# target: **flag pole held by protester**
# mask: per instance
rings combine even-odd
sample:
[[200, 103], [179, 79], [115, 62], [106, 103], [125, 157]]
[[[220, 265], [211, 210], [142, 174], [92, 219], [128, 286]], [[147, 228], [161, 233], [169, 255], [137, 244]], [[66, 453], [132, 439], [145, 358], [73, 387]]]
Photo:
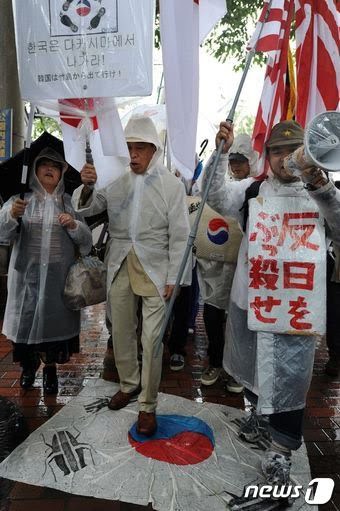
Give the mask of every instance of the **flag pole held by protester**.
[[[186, 248], [176, 280], [174, 291], [167, 305], [165, 317], [163, 323], [158, 340], [158, 346], [160, 347], [163, 340], [172, 311], [186, 266], [197, 234], [199, 224], [208, 195], [212, 181], [224, 147], [224, 140], [221, 141], [217, 149], [213, 165], [207, 181], [207, 184], [199, 207], [197, 211], [197, 214], [189, 235]], [[261, 37], [264, 26], [266, 21], [269, 16], [272, 2], [274, 0], [270, 0], [267, 5], [267, 9], [264, 18], [259, 27], [256, 42], [248, 54], [244, 70], [230, 111], [227, 117], [227, 121], [233, 122], [234, 116], [241, 92], [253, 58], [257, 48], [257, 44]]]

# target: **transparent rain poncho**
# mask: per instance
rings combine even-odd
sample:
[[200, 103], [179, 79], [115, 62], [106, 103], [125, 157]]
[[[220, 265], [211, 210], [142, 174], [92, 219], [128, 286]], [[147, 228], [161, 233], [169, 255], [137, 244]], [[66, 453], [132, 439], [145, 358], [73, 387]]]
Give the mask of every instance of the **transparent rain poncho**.
[[[284, 333], [262, 332], [250, 331], [247, 326], [248, 288], [248, 227], [240, 247], [237, 266], [231, 291], [223, 365], [226, 371], [247, 388], [259, 395], [258, 408], [259, 413], [269, 414], [303, 408], [311, 377], [315, 346], [315, 335], [288, 335]], [[326, 222], [326, 233], [333, 241], [338, 242], [340, 235], [340, 194], [331, 182], [316, 191], [308, 192], [301, 181], [284, 184], [279, 181], [271, 174], [260, 186], [259, 195], [266, 198], [291, 197], [312, 198]], [[248, 178], [238, 182], [225, 182], [225, 174], [228, 157], [222, 154], [208, 196], [208, 204], [221, 214], [233, 216], [242, 224], [243, 218], [242, 208], [246, 190], [255, 179]], [[207, 167], [203, 182], [203, 190], [212, 166], [213, 158]]]
[[107, 252], [108, 276], [108, 290], [126, 255], [133, 248], [144, 270], [158, 289], [161, 297], [166, 284], [175, 284], [178, 271], [185, 250], [189, 229], [188, 213], [185, 197], [185, 189], [182, 183], [164, 167], [161, 161], [162, 149], [156, 130], [151, 120], [147, 117], [135, 116], [128, 123], [125, 129], [126, 140], [132, 142], [147, 142], [155, 145], [156, 151], [145, 173], [138, 175], [131, 171], [122, 176], [101, 190], [95, 190], [87, 202], [79, 208], [79, 202], [82, 186], [74, 192], [72, 201], [75, 208], [87, 216], [93, 215], [107, 209], [109, 218], [109, 247]]
[[[30, 178], [30, 187], [32, 191], [26, 194], [25, 198], [28, 202], [21, 224], [20, 233], [17, 232], [18, 221], [10, 215], [12, 203], [19, 196], [14, 196], [5, 203], [0, 211], [0, 241], [12, 242], [13, 246], [8, 275], [8, 295], [3, 327], [3, 332], [10, 340], [18, 343], [35, 344], [69, 339], [79, 334], [80, 318], [79, 313], [67, 310], [63, 302], [63, 292], [66, 276], [69, 268], [76, 258], [76, 246], [83, 255], [90, 251], [92, 243], [91, 231], [73, 210], [70, 196], [64, 193], [63, 176], [52, 194], [47, 193], [40, 183], [35, 174], [37, 159], [46, 158], [63, 163], [63, 175], [68, 168], [61, 156], [49, 147], [40, 153], [34, 163]], [[76, 218], [77, 228], [73, 230], [68, 230], [59, 224], [58, 215], [64, 212], [69, 213]]]

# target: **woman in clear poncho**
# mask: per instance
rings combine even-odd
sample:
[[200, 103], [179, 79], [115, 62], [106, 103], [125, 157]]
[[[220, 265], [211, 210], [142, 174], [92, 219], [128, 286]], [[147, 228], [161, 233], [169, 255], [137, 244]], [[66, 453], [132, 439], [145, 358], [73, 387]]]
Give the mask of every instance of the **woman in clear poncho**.
[[[72, 208], [70, 196], [64, 193], [64, 185], [63, 178], [68, 166], [61, 156], [51, 148], [46, 148], [39, 154], [34, 163], [30, 179], [31, 192], [22, 200], [16, 195], [5, 203], [0, 211], [0, 239], [13, 243], [8, 275], [8, 295], [2, 332], [13, 342], [13, 360], [22, 366], [20, 384], [23, 389], [31, 388], [35, 380], [35, 374], [42, 360], [45, 365], [43, 371], [43, 386], [46, 393], [54, 394], [58, 392], [58, 383], [56, 365], [68, 362], [72, 353], [79, 352], [80, 312], [68, 310], [63, 303], [63, 292], [66, 276], [70, 266], [76, 259], [76, 247], [82, 255], [90, 252], [92, 241], [91, 231]], [[17, 227], [20, 216], [22, 218], [19, 233]]]

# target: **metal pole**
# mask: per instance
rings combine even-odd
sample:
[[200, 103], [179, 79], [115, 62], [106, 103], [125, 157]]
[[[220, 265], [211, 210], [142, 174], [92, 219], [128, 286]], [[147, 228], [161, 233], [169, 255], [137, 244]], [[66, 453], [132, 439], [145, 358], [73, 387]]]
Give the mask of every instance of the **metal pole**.
[[24, 151], [23, 162], [21, 181], [21, 186], [20, 199], [24, 199], [28, 175], [29, 156], [32, 136], [32, 130], [34, 118], [35, 107], [34, 103], [30, 103], [30, 111], [28, 121], [26, 136]]
[[[216, 152], [216, 154], [211, 171], [210, 171], [207, 182], [197, 214], [189, 235], [186, 249], [180, 266], [175, 285], [170, 301], [166, 305], [166, 310], [164, 319], [158, 339], [156, 352], [158, 354], [172, 311], [172, 310], [180, 285], [194, 241], [196, 237], [199, 224], [203, 211], [204, 206], [207, 199], [211, 184], [225, 144], [224, 140], [221, 140]], [[261, 36], [265, 22], [267, 21], [270, 11], [272, 0], [268, 2], [267, 10], [258, 35], [256, 43], [251, 51], [249, 51], [244, 69], [233, 103], [226, 120], [232, 123], [241, 92], [253, 58], [255, 54], [257, 44]]]

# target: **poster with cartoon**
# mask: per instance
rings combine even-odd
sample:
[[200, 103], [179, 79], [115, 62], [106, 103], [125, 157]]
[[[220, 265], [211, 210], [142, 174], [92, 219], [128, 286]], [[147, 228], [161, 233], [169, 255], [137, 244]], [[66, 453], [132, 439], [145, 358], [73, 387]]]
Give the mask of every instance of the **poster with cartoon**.
[[138, 96], [149, 95], [152, 91], [152, 68], [154, 0], [66, 0], [13, 0], [16, 43], [21, 94], [24, 99], [32, 101], [61, 98]]
[[311, 199], [299, 197], [259, 197], [250, 201], [249, 229], [248, 274], [249, 289], [248, 294], [248, 325], [251, 330], [276, 332], [297, 335], [325, 334], [326, 306], [326, 245], [322, 218], [315, 204]]

